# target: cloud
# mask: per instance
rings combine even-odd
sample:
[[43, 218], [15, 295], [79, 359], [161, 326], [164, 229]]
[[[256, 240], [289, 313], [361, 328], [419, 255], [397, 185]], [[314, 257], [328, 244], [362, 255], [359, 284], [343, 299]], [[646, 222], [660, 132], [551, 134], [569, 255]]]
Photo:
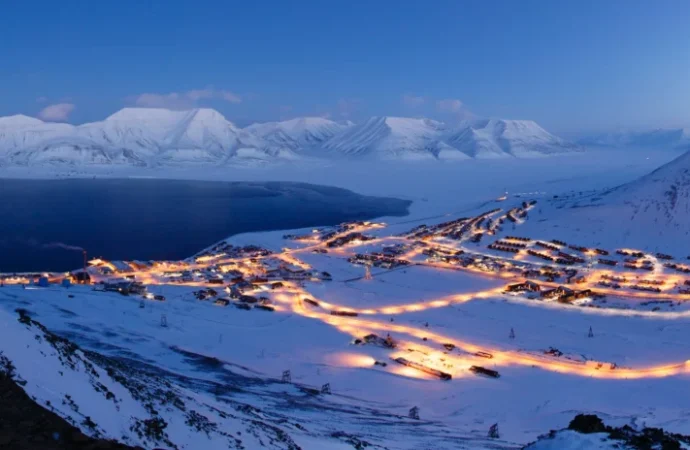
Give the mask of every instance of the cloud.
[[229, 91], [220, 91], [221, 98], [226, 101], [232, 103], [241, 103], [242, 101], [241, 97]]
[[419, 107], [425, 103], [427, 99], [423, 96], [417, 96], [406, 94], [402, 96], [402, 102], [405, 106], [413, 108]]
[[187, 106], [185, 101], [177, 93], [163, 94], [145, 93], [134, 97], [134, 102], [137, 106], [148, 107], [168, 107], [175, 108]]
[[358, 111], [361, 104], [361, 100], [353, 98], [349, 99], [341, 98], [337, 103], [336, 107], [338, 115], [343, 118], [349, 118]]
[[436, 101], [436, 107], [439, 112], [449, 113], [453, 113], [460, 112], [464, 107], [462, 101], [455, 99], [444, 99]]
[[281, 105], [277, 107], [277, 112], [278, 110], [280, 120], [285, 120], [291, 117], [293, 113], [293, 109], [294, 109], [292, 105]]
[[184, 92], [173, 92], [165, 94], [153, 93], [144, 93], [128, 99], [136, 105], [143, 107], [153, 107], [177, 109], [194, 107], [202, 101], [206, 100], [219, 99], [230, 103], [237, 104], [242, 102], [242, 98], [238, 95], [230, 91], [224, 90], [218, 90], [210, 87], [203, 89], [197, 89]]
[[44, 103], [48, 101], [48, 98], [44, 96], [39, 96], [41, 97], [36, 98], [36, 102], [39, 103]]
[[75, 109], [75, 105], [70, 103], [60, 103], [56, 104], [50, 105], [42, 109], [39, 113], [39, 118], [49, 121], [66, 121], [71, 113]]
[[452, 116], [456, 120], [466, 120], [476, 118], [475, 114], [467, 108], [461, 100], [457, 99], [444, 99], [436, 101], [436, 109], [439, 114]]

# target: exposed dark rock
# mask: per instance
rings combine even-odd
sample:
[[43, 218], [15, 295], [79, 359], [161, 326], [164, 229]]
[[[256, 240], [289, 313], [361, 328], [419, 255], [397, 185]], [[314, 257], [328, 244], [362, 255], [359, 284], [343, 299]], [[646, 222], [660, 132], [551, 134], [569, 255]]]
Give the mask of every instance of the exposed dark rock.
[[0, 449], [25, 450], [125, 450], [140, 449], [140, 447], [132, 447], [112, 441], [101, 439], [94, 439], [85, 435], [78, 429], [54, 413], [37, 404], [10, 377], [0, 376]]

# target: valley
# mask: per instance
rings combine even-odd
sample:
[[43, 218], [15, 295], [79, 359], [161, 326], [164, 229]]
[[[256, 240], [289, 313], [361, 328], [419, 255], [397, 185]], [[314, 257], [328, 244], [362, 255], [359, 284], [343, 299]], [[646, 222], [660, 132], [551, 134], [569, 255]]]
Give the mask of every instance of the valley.
[[[4, 164], [2, 174], [28, 184], [35, 177], [53, 182], [163, 184], [167, 179], [248, 182], [250, 187], [265, 179], [324, 184], [385, 197], [392, 206], [410, 209], [407, 216], [379, 210], [385, 217], [278, 231], [247, 230], [213, 244], [187, 258], [100, 258], [92, 251], [86, 270], [35, 272], [10, 271], [0, 275], [0, 318], [17, 343], [0, 349], [14, 365], [13, 378], [38, 403], [93, 437], [145, 448], [380, 448], [395, 449], [520, 448], [551, 429], [564, 428], [578, 413], [595, 413], [613, 425], [640, 423], [687, 435], [690, 424], [677, 416], [680, 406], [673, 394], [683, 387], [690, 365], [685, 325], [690, 318], [690, 249], [680, 244], [687, 196], [684, 192], [686, 157], [667, 152], [630, 151], [625, 158], [610, 158], [616, 151], [570, 151], [537, 158], [518, 149], [534, 129], [516, 125], [497, 134], [511, 137], [510, 147], [491, 139], [464, 152], [460, 164], [438, 164], [450, 140], [430, 141], [448, 133], [443, 124], [414, 119], [382, 119], [358, 125], [296, 120], [244, 129], [300, 156], [280, 164], [235, 164], [225, 150], [199, 160], [170, 164], [161, 144], [156, 151], [138, 150], [147, 164]], [[216, 223], [227, 207], [218, 204], [191, 217]], [[499, 123], [475, 122], [472, 137], [501, 127]], [[361, 210], [362, 198], [351, 196], [348, 214]], [[311, 193], [303, 198], [304, 208], [322, 208]], [[542, 149], [533, 140], [523, 145]], [[199, 146], [214, 152], [207, 141]]]
[[[80, 271], [74, 271], [70, 287], [60, 286], [65, 274], [4, 274], [0, 304], [7, 321], [16, 309], [91, 352], [100, 364], [124, 362], [133, 369], [147, 367], [176, 392], [194, 391], [195, 410], [213, 425], [214, 432], [194, 432], [183, 438], [179, 410], [151, 392], [152, 411], [126, 413], [143, 421], [161, 417], [171, 431], [164, 437], [177, 447], [228, 445], [217, 433], [229, 426], [218, 414], [217, 400], [258, 411], [266, 431], [276, 426], [301, 448], [337, 448], [343, 441], [384, 448], [418, 448], [421, 443], [439, 448], [518, 448], [551, 428], [564, 427], [576, 411], [596, 411], [615, 423], [636, 420], [685, 434], [689, 425], [675, 419], [676, 405], [666, 394], [682, 385], [690, 367], [684, 325], [690, 316], [685, 254], [658, 253], [642, 242], [639, 249], [584, 245], [567, 234], [536, 235], [526, 232], [555, 199], [545, 194], [509, 194], [458, 213], [347, 223], [334, 227], [245, 234], [219, 242], [188, 259], [177, 261], [89, 261], [89, 286], [78, 284]], [[161, 441], [126, 433], [128, 445], [160, 445]], [[99, 436], [116, 437], [119, 425], [100, 424]], [[289, 411], [280, 404], [289, 397], [291, 425], [280, 418]], [[46, 382], [54, 393], [70, 388]], [[648, 406], [643, 412], [636, 406], [642, 397]], [[246, 418], [236, 417], [233, 423], [241, 427]], [[488, 433], [495, 423], [500, 436]], [[633, 388], [643, 397], [626, 395]], [[43, 394], [42, 404], [56, 394]], [[32, 375], [19, 371], [29, 384]]]

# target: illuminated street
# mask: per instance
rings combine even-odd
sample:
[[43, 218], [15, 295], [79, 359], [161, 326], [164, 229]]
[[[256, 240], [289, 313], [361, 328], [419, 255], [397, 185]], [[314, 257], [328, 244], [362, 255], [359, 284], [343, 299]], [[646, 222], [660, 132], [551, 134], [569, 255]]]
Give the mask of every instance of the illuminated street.
[[[429, 378], [425, 367], [459, 378], [471, 376], [470, 368], [488, 362], [496, 369], [519, 365], [586, 377], [624, 379], [662, 377], [687, 373], [689, 365], [686, 360], [660, 365], [622, 367], [612, 361], [574, 360], [551, 354], [537, 354], [473, 344], [471, 334], [461, 340], [424, 327], [400, 324], [407, 315], [484, 299], [505, 299], [539, 307], [579, 310], [584, 314], [654, 317], [671, 320], [690, 317], [690, 311], [640, 310], [594, 305], [594, 300], [612, 296], [622, 299], [684, 302], [690, 298], [685, 279], [674, 270], [685, 266], [662, 265], [656, 256], [630, 250], [587, 249], [555, 240], [548, 242], [529, 237], [505, 236], [501, 229], [507, 221], [519, 225], [525, 221], [535, 202], [524, 202], [508, 211], [493, 209], [475, 216], [432, 225], [418, 226], [402, 234], [386, 235], [386, 224], [365, 222], [343, 225], [335, 229], [314, 230], [306, 235], [285, 236], [286, 243], [298, 244], [275, 253], [259, 247], [236, 247], [219, 244], [189, 260], [172, 262], [112, 262], [99, 259], [90, 260], [88, 270], [89, 278], [96, 290], [123, 290], [117, 283], [134, 282], [143, 289], [153, 286], [179, 286], [201, 288], [203, 298], [217, 299], [216, 304], [241, 306], [256, 302], [255, 292], [261, 293], [259, 305], [278, 314], [292, 313], [323, 322], [359, 341], [368, 335], [387, 336], [391, 343], [384, 369], [403, 376]], [[390, 299], [389, 303], [356, 308], [318, 295], [320, 284], [343, 282], [305, 261], [309, 255], [346, 260], [362, 271], [357, 283], [366, 283], [391, 271], [419, 268], [497, 281], [497, 287], [459, 292], [413, 300]], [[375, 365], [376, 360], [355, 348], [353, 355], [337, 362], [344, 366]], [[39, 282], [32, 275], [3, 276], [3, 283], [28, 285]], [[424, 370], [390, 364], [404, 355], [404, 360]], [[64, 275], [48, 274], [50, 282], [59, 282]], [[147, 301], [164, 300], [145, 294]], [[76, 276], [69, 275], [73, 282], [79, 282]], [[650, 268], [631, 271], [631, 267]]]

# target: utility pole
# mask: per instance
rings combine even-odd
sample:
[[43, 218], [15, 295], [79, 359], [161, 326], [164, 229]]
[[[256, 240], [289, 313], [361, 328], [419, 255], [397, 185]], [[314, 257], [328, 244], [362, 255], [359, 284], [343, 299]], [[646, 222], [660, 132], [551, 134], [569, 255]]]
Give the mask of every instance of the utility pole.
[[493, 439], [497, 439], [500, 437], [498, 428], [498, 424], [496, 423], [491, 426], [488, 433], [488, 437]]
[[87, 263], [87, 252], [84, 248], [83, 253], [83, 270], [84, 274], [82, 280], [82, 284], [86, 284], [87, 283], [86, 279], [87, 269], [86, 271]]
[[511, 327], [509, 335], [510, 340], [511, 339], [515, 339], [515, 333], [513, 328]]
[[408, 417], [412, 419], [418, 420], [420, 419], [419, 414], [419, 408], [415, 406], [410, 409], [408, 413]]

